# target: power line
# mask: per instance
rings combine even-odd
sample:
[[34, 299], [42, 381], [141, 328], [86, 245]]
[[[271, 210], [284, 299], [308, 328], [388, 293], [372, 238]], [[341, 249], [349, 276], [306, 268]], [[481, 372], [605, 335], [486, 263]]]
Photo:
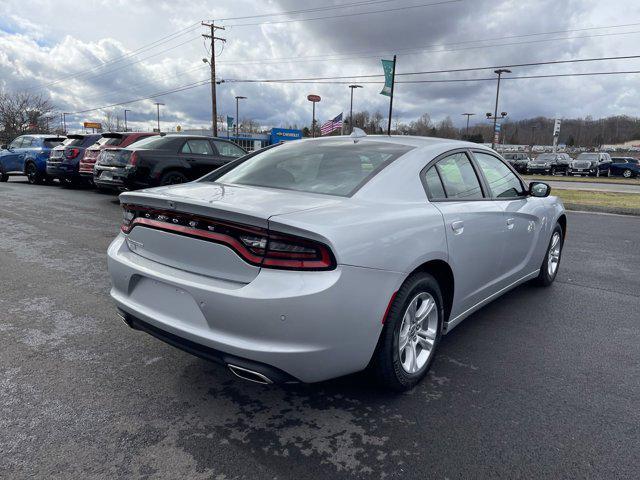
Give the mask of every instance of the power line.
[[109, 60], [105, 61], [98, 65], [64, 76], [40, 86], [31, 88], [31, 89], [40, 88], [45, 88], [53, 85], [65, 80], [73, 78], [98, 69], [108, 65], [114, 64], [143, 52], [147, 51], [174, 40], [179, 37], [191, 32], [197, 28], [198, 22], [175, 32], [171, 34], [166, 35], [155, 41], [144, 45], [136, 49]]
[[310, 13], [318, 11], [324, 11], [355, 7], [373, 5], [373, 4], [388, 3], [396, 0], [362, 0], [360, 1], [346, 4], [334, 5], [330, 5], [305, 9], [271, 13], [247, 16], [222, 18], [217, 21], [243, 20], [257, 18], [263, 18], [273, 16], [277, 16], [292, 15], [304, 13]]
[[183, 85], [170, 90], [155, 93], [147, 96], [102, 106], [94, 108], [76, 111], [67, 113], [69, 115], [73, 115], [91, 112], [128, 104], [159, 97], [165, 95], [176, 93], [206, 85], [210, 83], [209, 79], [201, 81]]
[[[576, 59], [548, 61], [542, 62], [535, 62], [516, 64], [506, 64], [495, 66], [475, 67], [426, 71], [396, 73], [396, 76], [448, 73], [455, 73], [472, 71], [491, 70], [498, 68], [512, 68], [549, 65], [562, 64], [620, 60], [639, 59], [640, 55], [627, 56], [597, 57]], [[355, 75], [316, 77], [299, 78], [277, 79], [255, 80], [256, 83], [266, 83], [270, 82], [277, 83], [285, 81], [305, 81], [328, 80], [371, 78], [383, 77], [384, 74], [379, 73], [377, 74]], [[230, 82], [232, 80], [225, 80]]]
[[251, 23], [231, 24], [225, 26], [229, 27], [237, 27], [256, 26], [270, 24], [279, 24], [296, 22], [315, 21], [319, 20], [341, 18], [355, 16], [402, 11], [413, 9], [430, 7], [463, 2], [464, 0], [442, 0], [440, 1], [431, 3], [415, 5], [378, 10], [362, 12], [357, 12], [346, 14], [340, 14], [328, 16], [306, 18], [300, 19], [293, 19], [270, 21]]
[[[368, 58], [377, 58], [382, 55], [396, 53], [401, 53], [405, 56], [413, 54], [404, 52], [446, 52], [519, 45], [550, 42], [561, 40], [568, 40], [594, 38], [610, 36], [624, 35], [640, 33], [640, 31], [618, 32], [612, 32], [588, 35], [550, 38], [518, 42], [484, 45], [477, 45], [463, 48], [437, 49], [435, 48], [493, 41], [504, 39], [524, 38], [533, 36], [548, 35], [559, 33], [566, 33], [596, 29], [617, 28], [627, 27], [633, 25], [640, 25], [639, 23], [625, 25], [605, 27], [598, 27], [552, 32], [546, 32], [500, 37], [483, 40], [473, 40], [443, 44], [436, 44], [419, 48], [397, 49], [384, 52], [377, 51], [374, 55], [359, 56], [357, 53], [371, 53], [375, 51], [356, 52], [340, 54], [331, 54], [311, 56], [284, 57], [269, 59], [231, 62], [222, 60], [219, 64], [230, 65], [258, 64], [262, 65], [269, 64], [310, 62], [319, 61], [337, 61]], [[340, 58], [335, 57], [343, 55], [356, 55]], [[272, 60], [288, 60], [286, 61], [270, 61]]]
[[[538, 75], [503, 77], [502, 80], [538, 79], [549, 78], [592, 76], [602, 76], [632, 74], [639, 74], [640, 70], [630, 70], [628, 71], [618, 71], [596, 72]], [[294, 84], [325, 84], [330, 85], [347, 84], [352, 83], [348, 81], [332, 80], [277, 80], [271, 80], [236, 79], [225, 81], [229, 83], [271, 83]], [[398, 84], [442, 83], [458, 83], [467, 82], [496, 81], [496, 77], [487, 77], [485, 78], [447, 79], [427, 80], [407, 80], [394, 82]], [[384, 81], [370, 80], [360, 82], [360, 83], [369, 84], [384, 84]]]

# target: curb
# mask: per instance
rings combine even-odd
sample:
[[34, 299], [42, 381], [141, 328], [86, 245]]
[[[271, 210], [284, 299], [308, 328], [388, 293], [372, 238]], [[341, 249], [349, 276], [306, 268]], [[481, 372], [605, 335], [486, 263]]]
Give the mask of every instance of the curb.
[[564, 206], [566, 210], [574, 211], [578, 211], [600, 213], [606, 213], [622, 215], [635, 216], [640, 216], [640, 209], [627, 208], [621, 207], [606, 207], [600, 206], [579, 204], [563, 202]]

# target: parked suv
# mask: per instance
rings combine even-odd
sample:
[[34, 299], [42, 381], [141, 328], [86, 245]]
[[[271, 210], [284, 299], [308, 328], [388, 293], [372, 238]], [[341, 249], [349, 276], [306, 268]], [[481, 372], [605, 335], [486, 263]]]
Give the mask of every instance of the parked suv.
[[86, 149], [96, 143], [100, 138], [100, 134], [70, 134], [62, 145], [58, 146], [52, 150], [46, 165], [46, 171], [48, 176], [59, 179], [62, 184], [80, 184], [82, 179], [79, 172], [79, 164], [85, 153]]
[[49, 156], [51, 149], [61, 144], [65, 138], [52, 135], [40, 135], [24, 135], [16, 138], [8, 145], [2, 145], [0, 152], [0, 182], [6, 182], [11, 175], [26, 175], [30, 184], [42, 183], [51, 179], [46, 174], [46, 161]]
[[128, 146], [141, 139], [156, 135], [156, 133], [144, 132], [105, 132], [102, 136], [95, 144], [88, 148], [79, 163], [79, 172], [81, 176], [89, 182], [93, 182], [93, 171], [96, 160], [103, 149], [108, 148], [123, 148]]
[[640, 173], [640, 160], [632, 157], [613, 157], [612, 162], [609, 168], [608, 172], [608, 176], [615, 176], [620, 175], [626, 178], [637, 177]]
[[610, 155], [604, 152], [592, 152], [590, 153], [582, 153], [572, 162], [568, 171], [568, 175], [583, 175], [600, 177], [598, 176], [607, 175], [612, 162]]
[[106, 149], [100, 154], [94, 169], [94, 182], [98, 188], [110, 188], [134, 190], [147, 187], [183, 183], [196, 179], [239, 157], [244, 156], [247, 152], [230, 141], [206, 136], [191, 136], [179, 134], [165, 135], [143, 139], [127, 148], [114, 151]]
[[562, 173], [566, 174], [572, 159], [567, 153], [547, 153], [546, 154], [542, 154], [537, 157], [527, 165], [527, 172], [531, 174], [547, 174], [554, 175], [558, 173]]
[[531, 161], [529, 155], [525, 153], [505, 153], [503, 156], [506, 161], [519, 173], [527, 173], [527, 164]]

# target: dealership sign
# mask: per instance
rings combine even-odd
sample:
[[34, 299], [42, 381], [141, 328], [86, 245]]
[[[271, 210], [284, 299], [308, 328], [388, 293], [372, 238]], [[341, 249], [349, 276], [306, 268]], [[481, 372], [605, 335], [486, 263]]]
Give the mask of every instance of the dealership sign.
[[102, 129], [102, 127], [101, 123], [95, 122], [84, 122], [83, 125], [85, 129], [90, 129], [88, 128], [95, 129]]
[[321, 97], [319, 95], [311, 94], [307, 97], [308, 100], [315, 103], [315, 102], [319, 102], [321, 101]]

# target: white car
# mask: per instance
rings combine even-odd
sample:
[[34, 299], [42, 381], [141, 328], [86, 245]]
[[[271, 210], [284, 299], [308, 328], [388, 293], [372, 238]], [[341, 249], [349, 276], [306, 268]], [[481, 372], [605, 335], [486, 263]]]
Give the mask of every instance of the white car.
[[550, 186], [536, 181], [528, 186], [496, 152], [477, 144], [432, 138], [368, 136], [358, 131], [350, 137], [335, 137], [291, 142], [248, 155], [195, 182], [120, 194], [124, 215], [122, 231], [108, 249], [108, 263], [113, 286], [111, 294], [125, 323], [189, 352], [222, 363], [241, 378], [261, 382], [316, 382], [371, 368], [383, 385], [396, 390], [411, 388], [427, 373], [441, 337], [473, 312], [510, 289], [530, 279], [549, 286], [557, 275], [567, 221], [561, 201], [549, 195]]

